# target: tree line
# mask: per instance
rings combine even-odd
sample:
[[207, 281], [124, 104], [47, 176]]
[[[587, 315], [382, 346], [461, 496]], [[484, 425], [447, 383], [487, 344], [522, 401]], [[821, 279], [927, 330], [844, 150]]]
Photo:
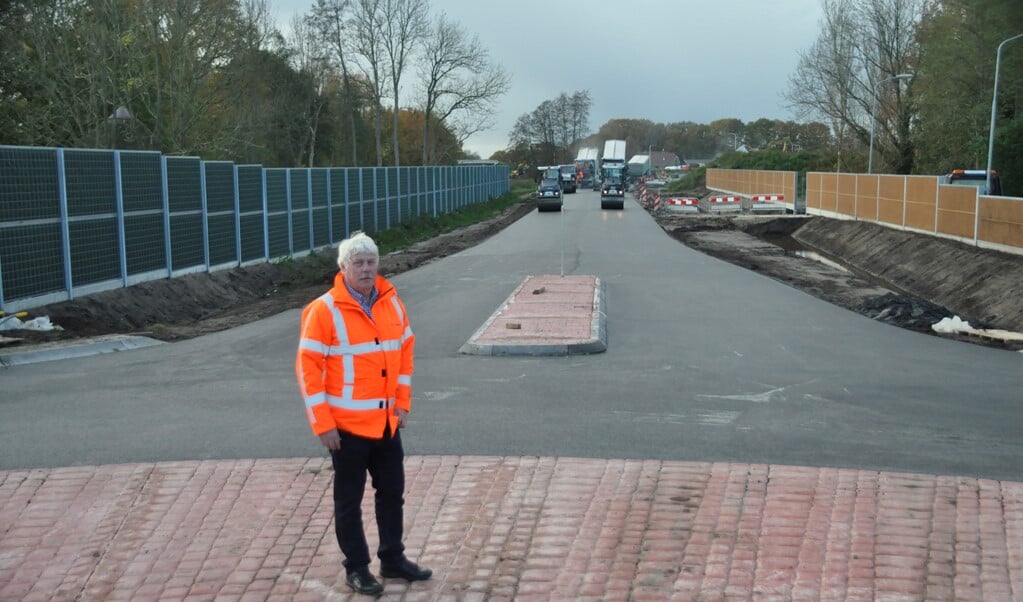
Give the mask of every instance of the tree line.
[[510, 78], [502, 67], [493, 63], [480, 39], [443, 14], [432, 17], [427, 0], [317, 0], [306, 14], [296, 15], [284, 33], [275, 24], [266, 0], [0, 0], [0, 144], [43, 146], [140, 149], [280, 167], [331, 165], [423, 165], [452, 162], [462, 156], [462, 143], [475, 132], [491, 127], [492, 107], [509, 88]]
[[[873, 171], [906, 174], [943, 174], [954, 168], [985, 168], [987, 163], [997, 49], [1001, 42], [1023, 32], [1023, 10], [1018, 0], [822, 0], [824, 15], [817, 40], [801, 56], [786, 93], [790, 106], [801, 116], [827, 121], [835, 137], [835, 168], [844, 171], [863, 171], [870, 163], [870, 140], [874, 142]], [[1023, 39], [1003, 48], [997, 96], [994, 163], [1017, 193], [1023, 192]]]
[[745, 150], [776, 149], [786, 151], [822, 152], [831, 146], [832, 138], [828, 125], [820, 122], [802, 123], [762, 118], [748, 124], [734, 118], [719, 119], [707, 124], [686, 121], [666, 124], [643, 119], [611, 119], [592, 132], [589, 127], [589, 114], [592, 103], [589, 90], [561, 93], [558, 97], [541, 102], [532, 112], [520, 115], [509, 134], [509, 146], [490, 157], [513, 165], [529, 167], [544, 164], [562, 164], [571, 162], [580, 147], [595, 147], [601, 149], [606, 139], [625, 139], [629, 155], [643, 154], [647, 151], [663, 151], [675, 153], [681, 159], [707, 160], [727, 151], [741, 148]]

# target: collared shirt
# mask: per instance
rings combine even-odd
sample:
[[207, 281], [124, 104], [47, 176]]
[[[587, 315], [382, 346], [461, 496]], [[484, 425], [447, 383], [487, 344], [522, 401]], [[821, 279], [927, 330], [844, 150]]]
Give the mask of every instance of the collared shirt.
[[372, 319], [372, 307], [378, 297], [378, 293], [375, 285], [367, 296], [345, 283], [346, 287], [354, 299], [359, 302], [360, 305], [367, 315]]

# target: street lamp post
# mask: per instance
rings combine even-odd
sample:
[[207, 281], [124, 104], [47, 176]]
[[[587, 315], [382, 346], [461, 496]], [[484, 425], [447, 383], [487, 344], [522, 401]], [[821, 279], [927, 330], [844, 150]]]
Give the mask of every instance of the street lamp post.
[[872, 173], [872, 167], [874, 140], [874, 136], [876, 120], [877, 100], [877, 90], [880, 85], [889, 81], [910, 79], [914, 76], [911, 74], [900, 74], [879, 81], [875, 85], [873, 91], [873, 106], [871, 114], [871, 122], [870, 139], [868, 159], [868, 174]]
[[996, 64], [994, 82], [990, 127], [989, 134], [988, 157], [986, 177], [986, 193], [991, 195], [991, 173], [993, 161], [993, 148], [995, 132], [996, 112], [997, 97], [1000, 63], [1000, 59], [1002, 48], [1009, 42], [1023, 37], [1023, 32], [1002, 41], [997, 48], [996, 55]]

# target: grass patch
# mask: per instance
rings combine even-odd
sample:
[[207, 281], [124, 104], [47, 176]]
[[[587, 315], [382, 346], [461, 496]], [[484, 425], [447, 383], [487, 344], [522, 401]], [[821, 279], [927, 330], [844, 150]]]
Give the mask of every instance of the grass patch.
[[469, 205], [452, 212], [436, 216], [424, 215], [386, 230], [379, 231], [371, 235], [378, 246], [381, 255], [404, 249], [414, 244], [453, 230], [481, 222], [501, 213], [508, 208], [522, 201], [524, 195], [535, 187], [530, 181], [514, 180], [511, 191], [486, 202]]

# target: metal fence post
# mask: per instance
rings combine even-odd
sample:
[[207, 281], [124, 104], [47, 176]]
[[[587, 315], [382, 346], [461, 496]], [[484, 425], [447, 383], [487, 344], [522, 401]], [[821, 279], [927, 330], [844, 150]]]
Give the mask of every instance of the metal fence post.
[[288, 241], [288, 249], [289, 257], [294, 255], [293, 219], [292, 212], [291, 176], [291, 168], [285, 169], [285, 193], [287, 217]]
[[359, 187], [359, 222], [361, 231], [365, 231], [365, 194], [362, 169], [361, 167], [357, 169], [357, 176]]
[[239, 167], [236, 163], [232, 165], [233, 182], [234, 227], [235, 231], [236, 263], [241, 267], [243, 259], [242, 256], [241, 223], [240, 193], [239, 172]]
[[435, 166], [431, 168], [432, 182], [432, 215], [435, 219], [438, 215], [437, 204], [438, 206], [438, 168]]
[[169, 194], [168, 157], [161, 155], [161, 188], [163, 220], [165, 259], [168, 279], [173, 276], [172, 246], [171, 241]]
[[202, 237], [204, 257], [204, 263], [206, 271], [210, 272], [210, 246], [209, 242], [208, 213], [206, 178], [206, 161], [200, 161], [200, 187], [202, 230]]
[[350, 209], [349, 205], [350, 201], [350, 190], [348, 169], [344, 169], [344, 201], [343, 205], [344, 221], [344, 238], [347, 239], [350, 233]]
[[308, 247], [310, 251], [315, 249], [315, 227], [313, 211], [313, 189], [312, 184], [313, 172], [312, 168], [306, 168], [306, 182], [308, 221], [309, 232], [308, 239]]
[[372, 168], [373, 186], [373, 221], [374, 233], [379, 232], [378, 204], [379, 200], [378, 183], [378, 171], [379, 167]]
[[327, 217], [328, 239], [328, 244], [332, 245], [334, 242], [333, 223], [332, 214], [333, 216], [332, 195], [332, 170], [327, 167], [325, 172], [326, 178], [326, 201]]
[[73, 299], [73, 288], [72, 265], [70, 243], [69, 218], [65, 164], [64, 149], [59, 147], [56, 151], [56, 163], [59, 206], [64, 269], [64, 279], [68, 300]]
[[126, 244], [124, 220], [124, 207], [122, 173], [121, 164], [121, 150], [113, 150], [113, 170], [115, 202], [118, 254], [122, 287], [128, 287]]
[[390, 207], [391, 203], [390, 192], [390, 183], [389, 172], [391, 168], [382, 168], [384, 175], [384, 196], [385, 218], [385, 229], [390, 229], [391, 225], [390, 214]]
[[267, 172], [266, 168], [261, 166], [260, 171], [261, 182], [262, 224], [263, 243], [264, 253], [264, 259], [269, 261], [270, 257], [269, 240], [269, 216], [267, 182]]

